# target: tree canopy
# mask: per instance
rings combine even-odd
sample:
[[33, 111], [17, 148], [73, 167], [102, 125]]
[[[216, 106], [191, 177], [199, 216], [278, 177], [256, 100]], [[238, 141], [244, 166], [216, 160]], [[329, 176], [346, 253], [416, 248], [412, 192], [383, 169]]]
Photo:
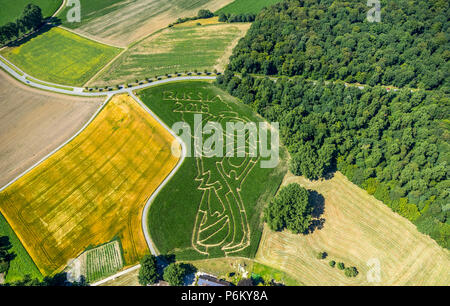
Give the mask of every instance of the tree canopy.
[[170, 265], [165, 268], [163, 277], [165, 281], [166, 281], [172, 286], [182, 286], [184, 283], [184, 279], [186, 275], [186, 268], [181, 264], [175, 263], [171, 263]]
[[312, 208], [309, 202], [309, 196], [308, 191], [297, 184], [291, 184], [282, 188], [276, 197], [275, 196], [265, 209], [264, 214], [265, 220], [273, 231], [280, 231], [286, 228], [292, 232], [297, 234], [302, 233], [306, 233], [311, 224], [311, 220]]

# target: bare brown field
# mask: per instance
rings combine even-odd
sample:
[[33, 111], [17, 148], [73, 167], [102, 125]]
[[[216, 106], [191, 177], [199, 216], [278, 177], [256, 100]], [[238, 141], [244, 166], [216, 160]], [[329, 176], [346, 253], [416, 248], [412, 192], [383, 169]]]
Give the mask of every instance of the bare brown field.
[[76, 133], [90, 118], [98, 108], [104, 99], [79, 98], [45, 92], [40, 90], [35, 90], [16, 81], [1, 69], [0, 71], [0, 187], [5, 185], [59, 146]]
[[[415, 226], [406, 219], [394, 213], [385, 205], [346, 179], [339, 171], [331, 180], [312, 182], [302, 177], [298, 177], [288, 174], [283, 183], [284, 185], [295, 182], [306, 188], [318, 191], [325, 199], [325, 210], [322, 216], [325, 220], [324, 227], [307, 236], [291, 234], [287, 232], [275, 233], [265, 228], [256, 259], [265, 264], [291, 273], [303, 283], [309, 285], [450, 285], [450, 253], [429, 237], [418, 232]], [[341, 270], [329, 267], [329, 260], [343, 262], [348, 266], [356, 266], [360, 274], [355, 278], [347, 278]], [[367, 276], [375, 271], [367, 265], [368, 260], [379, 259], [381, 282], [369, 282]], [[322, 251], [328, 252], [328, 258], [322, 260], [316, 259], [316, 253]]]
[[171, 152], [173, 136], [127, 94], [114, 97], [87, 128], [72, 141], [37, 167], [0, 193], [0, 211], [5, 217], [44, 276], [61, 271], [71, 259], [75, 258], [90, 246], [97, 246], [116, 239], [120, 239], [125, 265], [134, 265], [149, 251], [143, 232], [141, 223], [144, 206], [151, 195], [178, 163], [178, 158], [173, 156]]
[[215, 11], [225, 6], [234, 0], [217, 0], [201, 1], [204, 3], [191, 3], [190, 5], [188, 0], [180, 4], [174, 3], [177, 1], [155, 0], [144, 0], [134, 1], [130, 0], [128, 4], [121, 4], [120, 9], [115, 10], [113, 9], [108, 13], [98, 17], [74, 30], [77, 32], [94, 38], [111, 45], [125, 47], [131, 43], [141, 39], [167, 26], [180, 18], [195, 16], [200, 9], [208, 9]]

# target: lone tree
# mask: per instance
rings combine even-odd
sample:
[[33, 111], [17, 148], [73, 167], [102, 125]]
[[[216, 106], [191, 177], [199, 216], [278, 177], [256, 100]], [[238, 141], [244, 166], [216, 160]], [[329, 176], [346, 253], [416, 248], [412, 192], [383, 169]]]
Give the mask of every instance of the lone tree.
[[338, 269], [343, 270], [345, 269], [345, 264], [341, 262], [340, 261], [337, 265]]
[[180, 264], [175, 263], [171, 263], [164, 271], [164, 275], [163, 276], [164, 280], [168, 282], [171, 286], [182, 286], [184, 283], [184, 278], [186, 274], [186, 270], [184, 266]]
[[153, 255], [146, 255], [140, 262], [141, 266], [138, 277], [139, 283], [144, 286], [148, 286], [147, 285], [156, 283], [160, 277], [157, 270], [157, 266], [156, 257]]
[[336, 263], [334, 260], [331, 260], [329, 263], [329, 264], [333, 269], [335, 267]]
[[309, 192], [297, 184], [290, 184], [282, 189], [279, 193], [269, 204], [264, 211], [264, 219], [272, 230], [276, 231], [280, 231], [286, 228], [295, 234], [306, 233], [311, 224], [311, 220], [312, 208], [309, 201]]

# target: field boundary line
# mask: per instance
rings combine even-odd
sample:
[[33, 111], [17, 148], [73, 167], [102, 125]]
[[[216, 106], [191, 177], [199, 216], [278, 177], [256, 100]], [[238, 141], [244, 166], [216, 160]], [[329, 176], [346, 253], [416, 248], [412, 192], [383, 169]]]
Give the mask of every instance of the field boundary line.
[[0, 192], [2, 192], [20, 179], [53, 155], [64, 147], [72, 141], [83, 132], [98, 115], [104, 107], [109, 102], [113, 95], [108, 95], [106, 99], [100, 106], [94, 114], [83, 126], [79, 131], [70, 138], [56, 148], [44, 157], [22, 173], [14, 179], [0, 189]]
[[134, 94], [132, 90], [130, 90], [129, 93], [132, 98], [136, 100], [142, 108], [146, 111], [164, 128], [175, 138], [182, 148], [180, 159], [175, 167], [158, 187], [152, 194], [146, 203], [144, 207], [142, 219], [142, 227], [147, 244], [151, 252], [156, 257], [158, 253], [154, 245], [149, 232], [148, 225], [148, 215], [149, 209], [152, 203], [156, 197], [165, 186], [178, 171], [181, 166], [184, 162], [187, 155], [187, 149], [186, 145], [180, 137], [174, 132], [148, 107]]

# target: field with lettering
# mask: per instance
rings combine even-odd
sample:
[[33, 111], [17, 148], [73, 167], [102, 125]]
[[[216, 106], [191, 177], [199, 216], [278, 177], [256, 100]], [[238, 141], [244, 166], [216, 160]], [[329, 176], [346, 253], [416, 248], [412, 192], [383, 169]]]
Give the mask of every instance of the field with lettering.
[[42, 273], [46, 275], [61, 271], [69, 260], [78, 257], [86, 248], [102, 244], [118, 238], [122, 246], [125, 265], [136, 264], [149, 250], [142, 231], [141, 220], [143, 209], [148, 198], [174, 168], [179, 159], [170, 153], [174, 138], [131, 98], [127, 95], [120, 95], [113, 98], [90, 125], [75, 139], [5, 190], [0, 193], [0, 211], [5, 217]]
[[53, 28], [48, 31], [41, 34], [33, 38], [17, 47], [7, 48], [1, 51], [0, 54], [9, 60], [28, 74], [36, 78], [46, 81], [64, 85], [82, 86], [98, 71], [120, 52], [120, 49], [101, 44], [79, 36], [60, 28]]
[[132, 83], [136, 81], [177, 72], [182, 73], [186, 71], [192, 72], [197, 69], [200, 73], [206, 69], [211, 72], [215, 69], [223, 71], [233, 48], [240, 38], [244, 36], [251, 24], [222, 24], [198, 26], [187, 23], [187, 25], [181, 24], [175, 27], [166, 29], [148, 38], [127, 50], [95, 79], [90, 85], [102, 86], [116, 84]]
[[159, 0], [81, 0], [81, 22], [77, 23], [68, 22], [67, 18], [67, 14], [70, 8], [61, 11], [58, 15], [62, 22], [63, 26], [74, 30], [78, 33], [88, 36], [105, 43], [117, 46], [126, 47], [131, 43], [143, 38], [167, 26], [179, 18], [196, 16], [200, 9], [208, 9], [214, 12], [233, 1], [231, 0], [179, 0], [175, 1]]
[[[276, 191], [286, 170], [285, 155], [284, 151], [280, 152], [280, 162], [275, 169], [261, 169], [262, 162], [270, 158], [249, 155], [250, 138], [247, 132], [245, 140], [247, 148], [243, 157], [237, 157], [236, 152], [244, 148], [235, 146], [232, 152], [233, 157], [212, 157], [208, 154], [209, 150], [206, 146], [203, 154], [187, 158], [176, 174], [155, 199], [150, 208], [149, 215], [149, 230], [156, 247], [162, 254], [173, 253], [180, 259], [188, 260], [232, 256], [253, 257], [258, 246], [262, 229], [262, 210], [270, 198]], [[226, 123], [264, 122], [261, 118], [256, 116], [249, 108], [208, 82], [191, 81], [164, 85], [145, 90], [139, 93], [142, 100], [170, 127], [175, 123], [182, 121], [192, 128], [190, 132], [186, 130], [187, 139], [194, 139], [194, 121], [205, 123], [210, 122], [218, 122], [224, 127]], [[210, 136], [205, 130], [203, 136], [206, 145]], [[219, 142], [212, 147], [218, 149], [223, 148], [224, 144]], [[269, 124], [263, 124], [265, 132], [270, 128]], [[188, 146], [194, 154], [192, 146]]]
[[[272, 232], [265, 226], [256, 260], [266, 265], [288, 272], [299, 281], [307, 285], [449, 285], [450, 252], [442, 248], [431, 238], [419, 232], [411, 222], [395, 213], [388, 207], [351, 182], [338, 171], [332, 179], [312, 182], [302, 177], [287, 176], [283, 184], [298, 183], [305, 188], [317, 191], [324, 197], [324, 212], [322, 216], [325, 220], [323, 228], [308, 235], [295, 235], [288, 232]], [[332, 268], [328, 263], [332, 260], [343, 263], [347, 266], [355, 266], [360, 273], [354, 278], [345, 277], [344, 272], [336, 267]], [[329, 257], [321, 260], [317, 259], [317, 252], [327, 252]]]

